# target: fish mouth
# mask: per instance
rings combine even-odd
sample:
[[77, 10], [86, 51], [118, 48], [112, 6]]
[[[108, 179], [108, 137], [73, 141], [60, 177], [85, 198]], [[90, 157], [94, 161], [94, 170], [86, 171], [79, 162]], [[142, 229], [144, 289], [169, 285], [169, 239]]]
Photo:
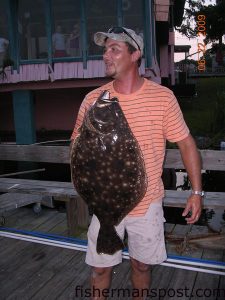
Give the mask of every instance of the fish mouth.
[[96, 107], [102, 108], [103, 107], [109, 106], [112, 102], [111, 100], [104, 100], [106, 99], [102, 100], [103, 101], [106, 103], [96, 103]]
[[103, 125], [108, 123], [109, 122], [105, 122], [96, 118], [95, 117], [95, 121]]
[[103, 99], [100, 101], [102, 101], [101, 103], [99, 102], [96, 103], [96, 107], [101, 108], [109, 106], [113, 103], [116, 102], [118, 102], [118, 99], [117, 98], [113, 98], [108, 100], [107, 99]]

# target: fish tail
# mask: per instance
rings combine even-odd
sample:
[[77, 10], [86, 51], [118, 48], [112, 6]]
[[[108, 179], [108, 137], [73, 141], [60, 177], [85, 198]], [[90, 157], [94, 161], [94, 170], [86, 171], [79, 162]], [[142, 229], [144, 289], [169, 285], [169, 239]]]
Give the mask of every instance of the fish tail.
[[115, 227], [113, 225], [111, 226], [107, 226], [101, 225], [100, 228], [97, 240], [97, 253], [100, 254], [102, 253], [111, 255], [118, 251], [118, 250], [122, 250], [124, 247], [124, 246], [123, 242], [116, 231]]

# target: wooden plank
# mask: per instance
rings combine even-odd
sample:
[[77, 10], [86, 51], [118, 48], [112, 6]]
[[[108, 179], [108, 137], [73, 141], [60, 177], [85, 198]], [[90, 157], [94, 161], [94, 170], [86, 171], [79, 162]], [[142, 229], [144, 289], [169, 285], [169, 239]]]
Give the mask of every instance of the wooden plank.
[[[165, 193], [165, 197], [163, 201], [164, 206], [177, 207], [185, 207], [189, 194], [190, 196], [190, 191], [182, 191], [166, 190]], [[203, 207], [206, 208], [224, 208], [225, 206], [225, 193], [217, 192], [206, 192], [206, 194], [203, 200]]]
[[0, 195], [0, 214], [10, 210], [24, 206], [34, 203], [40, 203], [41, 201], [41, 196], [39, 195], [35, 195], [19, 193], [7, 193]]
[[[35, 231], [49, 233], [61, 235], [63, 236], [65, 232], [66, 224], [65, 222], [66, 216], [65, 214], [48, 211], [44, 217], [36, 218], [31, 219], [29, 223], [25, 224], [21, 229], [32, 231], [33, 230]], [[18, 240], [11, 239], [7, 239], [3, 242], [7, 245], [3, 250], [1, 246], [0, 257], [0, 261], [2, 261], [1, 266], [11, 266], [17, 270], [23, 261], [19, 257], [23, 254], [26, 262], [26, 256], [30, 257], [29, 256], [29, 250], [26, 250], [30, 247], [28, 242], [24, 243]], [[10, 267], [7, 267], [7, 270], [13, 272], [13, 268], [11, 271]], [[64, 221], [63, 227], [58, 226]], [[29, 218], [27, 216], [23, 218], [29, 220]], [[32, 243], [34, 249], [36, 244]], [[13, 257], [10, 256], [13, 254]]]
[[[59, 163], [63, 163], [67, 164], [70, 162], [69, 155], [69, 146], [51, 146], [29, 145], [0, 145], [0, 160], [28, 161], [41, 162]], [[207, 150], [201, 150], [200, 152], [202, 159], [203, 165], [203, 169], [210, 170], [225, 170], [225, 151]], [[164, 167], [167, 168], [184, 169], [183, 163], [180, 155], [180, 151], [176, 149], [167, 149], [166, 152]]]
[[[193, 291], [192, 292], [195, 297], [194, 298], [197, 296], [196, 293], [197, 291], [202, 292], [201, 297], [201, 299], [207, 300], [208, 299], [212, 300], [216, 300], [218, 296], [214, 294], [214, 290], [217, 290], [219, 285], [220, 276], [215, 274], [210, 276], [208, 274], [204, 273], [198, 273], [197, 276]], [[223, 257], [223, 251], [219, 250], [216, 251], [205, 249], [202, 258], [208, 260], [222, 261]]]
[[[204, 170], [225, 170], [225, 151], [209, 150], [199, 150], [202, 159], [203, 167]], [[167, 149], [166, 152], [166, 156], [164, 166], [166, 168], [184, 169], [184, 168], [179, 150], [175, 149]]]
[[170, 281], [172, 280], [175, 269], [164, 266], [159, 266], [157, 265], [152, 267], [151, 282], [150, 290], [157, 292], [157, 296], [152, 298], [155, 299], [165, 299], [162, 297], [158, 297], [162, 295], [159, 295], [160, 291], [167, 291], [169, 284], [170, 286]]
[[[202, 249], [197, 247], [189, 242], [185, 245], [184, 240], [186, 233], [190, 236], [197, 233], [198, 232], [204, 232], [208, 229], [204, 226], [200, 226], [192, 225], [194, 226], [176, 224], [173, 229], [170, 233], [166, 232], [165, 234], [166, 238], [166, 247], [168, 254], [179, 255], [183, 254], [181, 255], [189, 256], [197, 258], [201, 257], [202, 253]], [[174, 240], [170, 238], [167, 237], [170, 236], [179, 237], [179, 239]], [[196, 230], [195, 227], [200, 227]]]
[[76, 234], [76, 229], [78, 225], [77, 218], [77, 203], [75, 198], [71, 198], [71, 200], [70, 202], [66, 202], [67, 220], [68, 227], [69, 233], [71, 236], [75, 236]]
[[196, 245], [204, 249], [224, 250], [225, 250], [225, 234], [218, 234], [220, 233], [206, 237], [199, 238], [195, 238], [191, 240], [190, 241], [191, 244]]
[[70, 197], [77, 197], [78, 195], [73, 186], [72, 183], [68, 182], [46, 181], [33, 180], [9, 178], [0, 178], [0, 192], [21, 192], [34, 194], [41, 195], [59, 196]]
[[[50, 270], [50, 275], [52, 276], [60, 272], [61, 279], [62, 277], [61, 268], [66, 264], [62, 261], [60, 262], [57, 256], [61, 255], [61, 252], [67, 252], [59, 248], [26, 242], [28, 245], [26, 249], [17, 256], [16, 261], [16, 269], [14, 263], [15, 260], [13, 255], [12, 258], [12, 262], [8, 264], [7, 271], [5, 268], [5, 272], [0, 273], [1, 283], [1, 296], [4, 295], [3, 299], [6, 299], [12, 292], [18, 293], [17, 289], [21, 290], [21, 286], [24, 286], [25, 281], [26, 282], [25, 286], [30, 284], [32, 279], [39, 277], [42, 273], [42, 269], [47, 265], [51, 266], [49, 270], [48, 268], [44, 269], [48, 272]], [[67, 250], [74, 255], [76, 251]], [[25, 294], [21, 299], [28, 299]], [[70, 259], [72, 257], [68, 257], [66, 261]], [[7, 277], [11, 278], [11, 280], [7, 280]], [[78, 256], [77, 260], [78, 262], [80, 258]], [[49, 293], [53, 292], [50, 289]]]
[[[37, 227], [36, 225], [35, 231], [46, 233], [52, 233], [60, 235], [64, 235], [61, 233], [64, 233], [66, 229], [66, 214], [64, 213], [59, 213], [58, 211], [54, 211], [54, 215], [53, 213], [50, 218], [46, 218], [45, 222], [40, 223]], [[60, 226], [62, 222], [64, 222], [64, 226], [63, 228]], [[68, 233], [65, 235], [68, 236]]]
[[51, 146], [29, 145], [0, 145], [0, 160], [27, 161], [41, 162], [58, 163], [69, 163], [69, 147], [67, 146]]
[[[20, 179], [5, 178], [0, 178], [0, 192], [11, 192], [36, 194], [54, 196], [62, 196], [72, 198], [77, 198], [77, 201], [82, 201], [75, 190], [72, 183], [68, 182], [43, 181], [39, 180]], [[182, 191], [166, 190], [165, 197], [162, 203], [166, 206], [175, 207], [185, 207], [187, 199], [190, 194], [190, 191]], [[217, 192], [207, 192], [204, 198], [203, 204], [204, 208], [225, 208], [225, 193]]]
[[[45, 287], [46, 283], [51, 282], [58, 273], [62, 276], [62, 268], [70, 262], [72, 257], [77, 256], [78, 263], [80, 259], [80, 253], [75, 253], [69, 250], [65, 249], [58, 249], [52, 259], [48, 261], [41, 259], [41, 264], [40, 262], [38, 268], [35, 269], [34, 264], [32, 267], [32, 261], [30, 258], [27, 263], [31, 264], [32, 268], [28, 273], [27, 271], [28, 276], [26, 276], [26, 285], [23, 281], [14, 291], [12, 291], [8, 297], [8, 300], [19, 299], [30, 299], [37, 293]], [[19, 279], [15, 278], [16, 282]]]
[[[224, 300], [225, 298], [225, 276], [220, 276], [220, 279], [218, 289], [218, 295], [217, 300]], [[221, 261], [225, 262], [225, 251], [223, 251], [223, 260]]]
[[[185, 270], [181, 269], [174, 269], [174, 272], [172, 277], [167, 288], [167, 293], [164, 299], [166, 300], [173, 299], [184, 299], [189, 300], [187, 299], [192, 299], [190, 296], [192, 292], [193, 286], [195, 282], [198, 273], [194, 271]], [[189, 232], [190, 230], [190, 234], [194, 233], [201, 230], [201, 228], [194, 228], [198, 226], [181, 225], [177, 224], [173, 230], [173, 234], [181, 235], [182, 234], [183, 236]], [[203, 253], [203, 249], [194, 248], [189, 245], [188, 244], [186, 250], [181, 254], [186, 257], [190, 257], [201, 258]], [[175, 248], [176, 250], [182, 246], [182, 242], [179, 242]], [[172, 254], [180, 255], [180, 253], [175, 252]]]
[[169, 223], [166, 222], [164, 226], [165, 232], [171, 233], [173, 230], [175, 226], [175, 224]]
[[[62, 220], [66, 218], [65, 214], [59, 213], [53, 210], [49, 210], [43, 209], [41, 214], [37, 218], [34, 214], [31, 209], [27, 208], [19, 208], [18, 211], [18, 218], [11, 219], [7, 220], [6, 225], [15, 229], [19, 229], [31, 231], [38, 231], [47, 233], [51, 231], [51, 234], [58, 223], [62, 222]], [[3, 245], [1, 245], [1, 255], [5, 256], [5, 262], [9, 258], [10, 251], [7, 245], [13, 243], [16, 248], [12, 250], [18, 254], [24, 249], [21, 249], [21, 244], [19, 240], [6, 239]], [[56, 233], [60, 234], [60, 230]], [[22, 244], [27, 246], [27, 243]]]
[[25, 171], [11, 173], [1, 174], [0, 177], [9, 177], [14, 176], [27, 174], [39, 172], [45, 171], [45, 168], [41, 168], [43, 169], [37, 169]]
[[[46, 299], [57, 299], [67, 288], [70, 284], [75, 287], [76, 282], [79, 286], [80, 278], [78, 277], [84, 278], [88, 278], [89, 273], [90, 269], [87, 265], [84, 264], [84, 253], [80, 253], [74, 250], [74, 255], [70, 261], [62, 267], [58, 271], [53, 278], [44, 285], [43, 288], [38, 291], [32, 298], [33, 300]], [[75, 288], [73, 291], [73, 299], [75, 299]], [[76, 299], [82, 299], [81, 297]], [[63, 299], [68, 299], [67, 297]]]
[[67, 211], [68, 223], [69, 230], [71, 233], [75, 232], [76, 224], [78, 224], [81, 226], [88, 226], [88, 211], [87, 206], [77, 193], [74, 188], [72, 183], [66, 182], [43, 181], [35, 180], [18, 179], [8, 178], [0, 178], [0, 191], [2, 192], [15, 193], [25, 193], [39, 195], [44, 196], [44, 195], [60, 197], [61, 201], [65, 201], [68, 207]]
[[197, 272], [179, 269], [175, 269], [172, 277], [167, 288], [166, 296], [162, 299], [167, 300], [172, 300], [170, 299], [177, 300], [181, 299], [183, 300], [187, 300], [191, 299], [190, 297], [192, 290], [193, 285], [195, 281], [197, 274]]

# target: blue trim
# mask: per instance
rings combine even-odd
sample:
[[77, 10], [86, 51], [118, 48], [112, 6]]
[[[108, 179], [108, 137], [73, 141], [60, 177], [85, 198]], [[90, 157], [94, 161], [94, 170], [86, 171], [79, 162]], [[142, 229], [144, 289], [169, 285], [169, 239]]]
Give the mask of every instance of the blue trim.
[[[82, 57], [66, 57], [62, 58], [52, 58], [52, 62], [78, 62], [83, 61]], [[49, 63], [48, 60], [49, 59], [34, 59], [32, 60], [20, 60], [20, 64], [22, 65], [35, 64], [40, 64]], [[89, 55], [91, 56], [87, 56], [87, 61], [90, 60], [102, 60], [102, 55]]]
[[225, 262], [215, 261], [211, 260], [207, 260], [196, 258], [192, 258], [184, 256], [170, 255], [169, 254], [167, 258], [173, 259], [186, 261], [197, 262], [203, 263], [214, 264], [222, 266], [225, 266]]
[[9, 42], [10, 40], [9, 47], [10, 57], [14, 62], [13, 70], [18, 70], [19, 68], [19, 48], [18, 29], [18, 1], [16, 0], [8, 0], [7, 3], [7, 13], [9, 36]]
[[82, 57], [64, 57], [62, 58], [53, 58], [52, 61], [55, 62], [71, 62], [82, 61]]
[[32, 60], [20, 60], [20, 65], [35, 64], [41, 64], [46, 63], [46, 64], [48, 63], [48, 59], [34, 59]]
[[103, 60], [103, 56], [101, 55], [88, 55], [87, 58], [89, 60]]
[[14, 121], [16, 134], [16, 143], [19, 144], [32, 144], [36, 142], [35, 117], [34, 119], [34, 105], [33, 92], [28, 90], [17, 90], [12, 92], [13, 100]]
[[[66, 237], [55, 234], [43, 233], [32, 231], [16, 229], [4, 227], [0, 227], [0, 231], [7, 232], [22, 234], [28, 236], [32, 236], [41, 238], [45, 238], [50, 240], [54, 240], [64, 242], [69, 242], [73, 244], [78, 244], [82, 246], [87, 246], [87, 240], [83, 240], [78, 238], [70, 237]], [[183, 256], [172, 255], [168, 255], [167, 258], [169, 259], [173, 259], [194, 262], [213, 264], [220, 266], [225, 266], [225, 262], [216, 261], [212, 260], [208, 260], [196, 258], [192, 258]], [[128, 250], [126, 249], [122, 251], [124, 252], [128, 252]]]
[[45, 238], [52, 240], [60, 241], [65, 242], [70, 242], [73, 244], [78, 243], [78, 244], [86, 246], [87, 244], [87, 240], [84, 240], [72, 237], [66, 237], [55, 234], [43, 233], [33, 231], [16, 229], [12, 228], [2, 227], [0, 227], [0, 231], [15, 233], [23, 234], [27, 236], [32, 236], [36, 237]]
[[156, 32], [155, 23], [156, 21], [154, 15], [154, 4], [152, 0], [151, 5], [151, 17], [152, 33], [151, 39], [152, 41], [152, 56], [155, 57], [156, 57]]
[[117, 25], [119, 26], [123, 26], [123, 4], [122, 0], [117, 0]]
[[143, 0], [144, 2], [143, 9], [144, 9], [143, 13], [144, 19], [144, 28], [145, 46], [145, 66], [148, 68], [152, 66], [152, 34], [151, 29], [152, 25], [152, 15], [153, 17], [152, 11], [153, 1], [151, 0]]
[[81, 27], [80, 25], [81, 31], [81, 37], [82, 49], [83, 67], [85, 69], [87, 69], [87, 55], [88, 57], [87, 48], [87, 38], [86, 15], [86, 1], [84, 1], [80, 0], [80, 4], [81, 22]]
[[53, 62], [52, 55], [52, 8], [51, 4], [52, 4], [51, 0], [46, 0], [45, 3], [45, 18], [46, 20], [45, 25], [47, 37], [48, 47], [48, 65], [49, 63], [52, 67], [52, 60]]

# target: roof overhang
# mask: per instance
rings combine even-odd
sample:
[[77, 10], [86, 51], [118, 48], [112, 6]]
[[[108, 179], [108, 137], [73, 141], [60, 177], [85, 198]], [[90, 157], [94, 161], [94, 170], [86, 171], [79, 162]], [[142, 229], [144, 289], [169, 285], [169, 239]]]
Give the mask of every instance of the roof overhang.
[[169, 17], [169, 14], [170, 0], [156, 0], [154, 1], [155, 5], [155, 15], [156, 21], [164, 21], [162, 22], [168, 21]]

